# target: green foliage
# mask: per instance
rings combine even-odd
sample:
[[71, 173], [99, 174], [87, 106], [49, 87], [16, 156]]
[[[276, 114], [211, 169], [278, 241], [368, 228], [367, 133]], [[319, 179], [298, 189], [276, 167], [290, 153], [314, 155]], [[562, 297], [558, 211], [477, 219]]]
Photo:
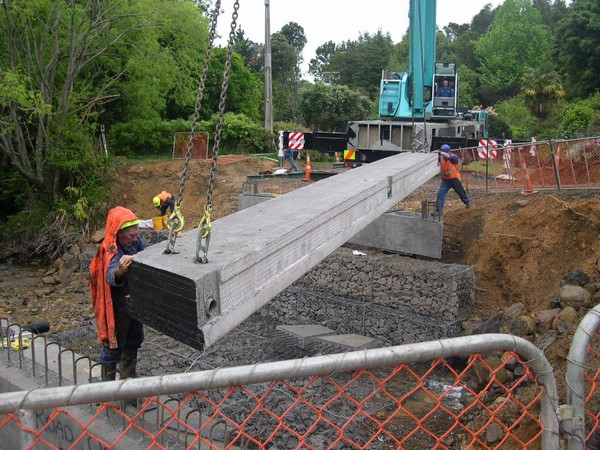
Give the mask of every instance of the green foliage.
[[[234, 113], [247, 115], [250, 119], [255, 120], [259, 119], [260, 101], [262, 97], [256, 76], [244, 67], [244, 62], [239, 55], [233, 54], [225, 106], [225, 110]], [[211, 59], [210, 70], [206, 84], [206, 90], [200, 113], [200, 117], [205, 120], [209, 119], [213, 112], [218, 111], [220, 102], [227, 49], [214, 49]]]
[[175, 120], [156, 120], [139, 119], [114, 125], [108, 132], [109, 149], [116, 155], [123, 155], [128, 157], [145, 156], [143, 157], [171, 155], [173, 150], [173, 142], [174, 134], [178, 132], [185, 132], [191, 130], [191, 121], [181, 119]]
[[590, 122], [589, 127], [590, 134], [596, 136], [600, 135], [600, 90], [593, 95], [593, 96], [589, 98], [589, 105], [594, 111], [592, 118]]
[[[47, 202], [41, 200], [31, 199], [16, 213], [7, 217], [6, 221], [0, 229], [0, 240], [3, 242], [17, 241], [26, 243], [34, 240], [36, 236], [43, 230], [43, 224], [51, 210]], [[31, 248], [25, 250], [31, 251]]]
[[543, 23], [539, 11], [532, 5], [531, 0], [506, 0], [498, 9], [488, 32], [475, 42], [475, 52], [481, 63], [480, 72], [484, 84], [503, 92], [504, 97], [509, 96], [519, 85], [520, 79], [527, 67], [541, 67], [551, 62], [554, 46], [550, 29]]
[[565, 93], [558, 73], [550, 68], [546, 67], [542, 67], [535, 69], [529, 67], [525, 69], [522, 79], [523, 84], [521, 88], [521, 92], [534, 115], [539, 118], [547, 118], [560, 98], [564, 97]]
[[568, 106], [562, 113], [561, 127], [560, 130], [562, 136], [566, 138], [572, 138], [585, 136], [594, 116], [594, 109], [590, 106], [589, 102], [578, 102]]
[[20, 210], [32, 193], [31, 188], [22, 174], [9, 168], [3, 164], [0, 164], [0, 223], [2, 219]]
[[348, 41], [338, 46], [337, 51], [331, 55], [328, 62], [323, 68], [324, 72], [335, 73], [337, 82], [363, 94], [374, 100], [379, 96], [379, 83], [381, 76], [381, 70], [388, 67], [394, 50], [394, 45], [389, 33], [383, 34], [379, 29], [375, 34], [361, 33], [357, 41]]
[[277, 134], [280, 130], [294, 131], [298, 131], [309, 132], [312, 130], [307, 127], [301, 124], [290, 122], [276, 121], [278, 122], [274, 122], [274, 129]]
[[309, 65], [309, 74], [313, 75], [316, 80], [326, 81], [331, 80], [327, 73], [323, 73], [323, 68], [328, 62], [330, 57], [336, 50], [336, 45], [333, 41], [329, 41], [319, 46], [316, 50], [316, 57], [310, 60]]
[[476, 72], [465, 66], [459, 66], [458, 69], [459, 74], [460, 88], [458, 92], [459, 107], [465, 107], [470, 109], [479, 104], [479, 100], [477, 96], [477, 93], [479, 78]]
[[[223, 118], [219, 148], [219, 154], [243, 154], [266, 153], [271, 152], [275, 146], [276, 136], [272, 133], [268, 131], [261, 125], [251, 120], [246, 116], [242, 114], [226, 113]], [[213, 142], [216, 130], [217, 116], [215, 115], [208, 121], [201, 122], [198, 127], [198, 131], [203, 131], [208, 132], [211, 137], [211, 142]]]
[[352, 120], [365, 120], [372, 116], [374, 109], [374, 104], [365, 96], [345, 86], [329, 85], [319, 82], [314, 85], [309, 85], [300, 90], [300, 110], [305, 122], [310, 129], [315, 128], [326, 131], [346, 131], [347, 123]]
[[235, 36], [235, 42], [234, 51], [240, 55], [244, 62], [244, 66], [254, 73], [262, 75], [263, 71], [263, 65], [264, 58], [262, 57], [263, 49], [263, 45], [252, 41], [246, 38], [244, 30], [241, 28], [237, 28]]
[[566, 82], [570, 97], [585, 97], [591, 92], [600, 91], [600, 55], [598, 51], [600, 44], [600, 2], [596, 0], [576, 0], [571, 2], [564, 19], [558, 23], [557, 29], [558, 43], [561, 66], [566, 75]]
[[[498, 117], [494, 117], [492, 123], [496, 122], [503, 123], [508, 127], [508, 133], [503, 137], [519, 140], [528, 140], [535, 135], [535, 130], [538, 124], [538, 120], [532, 115], [522, 96], [518, 96], [513, 98], [505, 100], [496, 105], [495, 109]], [[491, 134], [495, 136], [499, 135], [491, 129]]]

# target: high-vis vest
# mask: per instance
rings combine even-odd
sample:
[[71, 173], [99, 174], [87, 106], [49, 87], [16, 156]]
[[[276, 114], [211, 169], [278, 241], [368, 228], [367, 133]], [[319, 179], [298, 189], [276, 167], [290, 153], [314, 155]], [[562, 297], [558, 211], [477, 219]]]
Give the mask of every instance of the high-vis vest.
[[441, 177], [444, 179], [452, 179], [456, 178], [460, 179], [459, 164], [454, 164], [448, 159], [443, 158], [445, 157], [440, 157]]
[[164, 205], [167, 199], [169, 199], [173, 195], [165, 191], [163, 191], [156, 196], [161, 200], [161, 204]]

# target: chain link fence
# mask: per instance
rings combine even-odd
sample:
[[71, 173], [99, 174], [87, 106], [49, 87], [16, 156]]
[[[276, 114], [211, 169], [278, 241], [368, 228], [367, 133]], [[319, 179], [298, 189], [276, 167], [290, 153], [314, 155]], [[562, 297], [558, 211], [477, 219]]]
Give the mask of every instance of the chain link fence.
[[[541, 351], [528, 341], [508, 335], [495, 334], [466, 337], [246, 366], [100, 383], [95, 383], [92, 375], [80, 378], [80, 384], [0, 394], [0, 439], [6, 448], [284, 448], [366, 448], [381, 449], [404, 448], [558, 448], [557, 394], [552, 368]], [[23, 334], [11, 341], [21, 342], [18, 350], [4, 346], [2, 353], [11, 352], [13, 368], [27, 369], [28, 365], [18, 361], [28, 359]]]
[[498, 144], [488, 140], [481, 141], [478, 147], [464, 148], [451, 151], [461, 157], [463, 182], [467, 189], [484, 189], [488, 192], [527, 191], [546, 189], [581, 189], [600, 188], [600, 136], [591, 138], [568, 140], [555, 140]]

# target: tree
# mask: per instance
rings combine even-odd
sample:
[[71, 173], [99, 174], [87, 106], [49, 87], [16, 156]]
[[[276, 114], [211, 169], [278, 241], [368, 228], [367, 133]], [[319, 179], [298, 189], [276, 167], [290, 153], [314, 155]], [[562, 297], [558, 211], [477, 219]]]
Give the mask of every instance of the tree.
[[301, 77], [302, 52], [307, 42], [303, 28], [295, 22], [289, 22], [278, 32], [273, 34], [271, 39], [272, 57], [273, 90], [274, 108], [274, 116], [275, 120], [291, 121], [298, 122], [298, 94]]
[[289, 22], [283, 26], [280, 32], [286, 39], [287, 43], [295, 49], [297, 54], [298, 62], [302, 62], [303, 60], [302, 53], [307, 42], [304, 30], [300, 25], [295, 22]]
[[499, 93], [499, 97], [508, 97], [518, 92], [519, 82], [527, 67], [542, 67], [550, 64], [553, 51], [553, 43], [551, 31], [542, 21], [539, 11], [532, 5], [531, 0], [506, 0], [497, 10], [489, 30], [475, 43], [475, 51], [482, 64], [479, 69], [482, 79], [482, 84], [491, 87]]
[[374, 108], [373, 103], [365, 96], [344, 86], [326, 84], [318, 81], [316, 84], [303, 87], [300, 92], [300, 110], [307, 127], [330, 131], [345, 131], [350, 120], [365, 120], [371, 118]]
[[319, 46], [316, 50], [316, 57], [310, 60], [309, 65], [309, 74], [313, 75], [316, 80], [325, 81], [331, 79], [331, 74], [325, 73], [324, 74], [323, 69], [329, 62], [331, 55], [335, 53], [336, 49], [336, 45], [333, 41], [329, 41]]
[[238, 28], [235, 35], [235, 44], [234, 49], [243, 59], [245, 67], [254, 73], [258, 73], [262, 74], [263, 70], [264, 62], [263, 54], [264, 50], [263, 45], [250, 40], [245, 37], [244, 29]]
[[347, 41], [336, 48], [335, 52], [331, 55], [327, 64], [323, 66], [323, 71], [336, 73], [338, 82], [368, 95], [371, 99], [375, 99], [379, 93], [379, 86], [382, 70], [388, 68], [394, 48], [390, 33], [383, 34], [379, 29], [378, 32], [372, 35], [368, 33], [360, 34], [357, 41]]
[[298, 51], [296, 47], [290, 43], [287, 36], [280, 32], [276, 32], [271, 36], [272, 59], [273, 96], [274, 108], [274, 119], [277, 121], [291, 121], [298, 122], [298, 97], [297, 93], [299, 88], [300, 74], [298, 55]]
[[534, 68], [527, 68], [522, 78], [523, 84], [521, 90], [527, 104], [530, 108], [533, 115], [541, 119], [548, 117], [554, 104], [566, 94], [562, 86], [560, 76], [556, 71], [545, 68], [532, 69]]
[[596, 0], [573, 0], [564, 19], [558, 25], [558, 34], [560, 38], [558, 42], [561, 65], [566, 75], [566, 82], [570, 95], [574, 97], [583, 97], [590, 93], [600, 89], [600, 57], [598, 50], [600, 43], [600, 3]]
[[141, 18], [130, 12], [122, 10], [118, 1], [104, 1], [70, 2], [58, 0], [34, 0], [26, 2], [4, 0], [0, 5], [2, 12], [0, 19], [1, 38], [4, 50], [0, 56], [0, 79], [17, 89], [8, 89], [0, 100], [0, 151], [25, 178], [42, 192], [50, 190], [55, 200], [62, 198], [64, 187], [73, 182], [76, 175], [86, 171], [91, 163], [89, 152], [90, 148], [89, 128], [99, 107], [116, 97], [111, 87], [124, 72], [114, 72], [98, 63], [101, 57], [124, 41], [124, 37], [143, 26]]

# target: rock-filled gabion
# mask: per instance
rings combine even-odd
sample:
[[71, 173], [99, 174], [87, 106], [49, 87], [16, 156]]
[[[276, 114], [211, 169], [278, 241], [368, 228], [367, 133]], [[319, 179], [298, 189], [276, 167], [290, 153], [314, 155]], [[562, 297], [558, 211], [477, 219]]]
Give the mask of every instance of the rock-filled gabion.
[[470, 313], [474, 305], [474, 269], [469, 266], [417, 260], [398, 255], [389, 255], [366, 251], [367, 255], [354, 255], [351, 248], [342, 247], [335, 252], [261, 309], [260, 313], [280, 323], [295, 324], [319, 324], [344, 334], [360, 334], [378, 339], [387, 346], [455, 336], [461, 332], [461, 319]]

